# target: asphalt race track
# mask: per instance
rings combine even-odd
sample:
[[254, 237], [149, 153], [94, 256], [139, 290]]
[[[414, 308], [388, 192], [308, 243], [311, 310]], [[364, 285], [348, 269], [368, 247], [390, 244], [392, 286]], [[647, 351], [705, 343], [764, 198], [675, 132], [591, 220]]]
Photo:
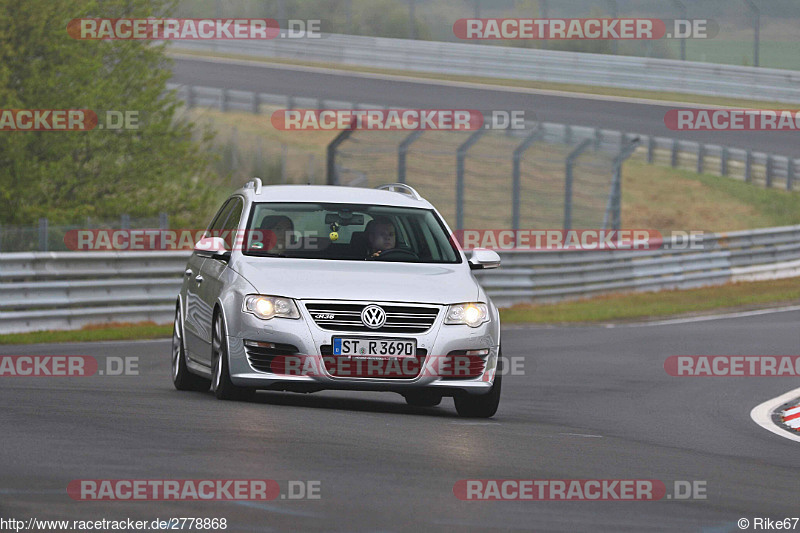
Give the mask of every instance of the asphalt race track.
[[388, 80], [359, 76], [343, 71], [339, 74], [324, 73], [293, 69], [289, 66], [238, 65], [223, 61], [210, 62], [199, 59], [176, 59], [171, 82], [184, 84], [347, 101], [399, 106], [411, 108], [436, 108], [492, 110], [524, 110], [527, 119], [594, 127], [737, 147], [781, 155], [800, 157], [800, 147], [793, 132], [705, 132], [671, 131], [664, 125], [664, 115], [669, 109], [686, 105], [662, 105], [624, 101], [610, 101], [581, 96], [560, 96], [464, 87], [423, 82]]
[[[7, 408], [2, 411], [0, 516], [21, 519], [166, 519], [170, 517], [226, 517], [229, 531], [563, 531], [737, 531], [738, 518], [798, 516], [797, 496], [800, 462], [797, 444], [765, 431], [749, 418], [755, 405], [800, 386], [793, 378], [683, 378], [667, 376], [662, 364], [669, 355], [793, 355], [800, 346], [800, 311], [659, 326], [516, 328], [503, 331], [504, 355], [524, 358], [524, 375], [506, 375], [499, 413], [491, 420], [459, 419], [449, 398], [436, 408], [410, 408], [398, 394], [331, 392], [312, 394], [260, 393], [252, 403], [219, 402], [209, 393], [177, 392], [169, 382], [169, 341], [102, 343], [1, 347], [2, 355], [44, 354], [139, 357], [139, 376], [75, 378], [3, 377], [0, 399]], [[78, 502], [67, 497], [66, 486], [74, 479], [275, 479], [284, 487], [289, 479], [321, 481], [320, 500], [255, 502]], [[688, 501], [465, 502], [453, 496], [454, 482], [469, 479], [659, 479], [671, 490], [674, 480], [705, 481], [708, 498]]]

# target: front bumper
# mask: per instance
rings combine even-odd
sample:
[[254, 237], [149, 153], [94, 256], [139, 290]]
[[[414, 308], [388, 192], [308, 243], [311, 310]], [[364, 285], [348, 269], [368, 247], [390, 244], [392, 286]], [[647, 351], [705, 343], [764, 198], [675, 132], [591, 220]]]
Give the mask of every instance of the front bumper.
[[[228, 348], [231, 379], [235, 385], [260, 389], [310, 391], [329, 389], [403, 392], [422, 388], [435, 389], [445, 396], [460, 394], [483, 394], [489, 392], [494, 380], [499, 353], [499, 323], [493, 305], [490, 321], [477, 328], [471, 328], [465, 325], [444, 325], [445, 306], [439, 306], [439, 313], [434, 323], [426, 332], [418, 334], [383, 334], [372, 332], [333, 331], [323, 329], [316, 324], [303, 303], [298, 302], [301, 318], [261, 320], [252, 315], [239, 313], [235, 328], [229, 327]], [[361, 336], [392, 339], [407, 338], [416, 340], [418, 351], [425, 351], [421, 372], [413, 378], [347, 377], [336, 376], [326, 370], [325, 357], [330, 362], [330, 356], [324, 356], [331, 345], [333, 336]], [[269, 343], [296, 348], [296, 353], [310, 360], [303, 368], [314, 367], [314, 372], [290, 373], [256, 370], [248, 359], [245, 341]], [[483, 371], [475, 377], [454, 379], [435, 370], [443, 357], [454, 352], [466, 350], [488, 350], [488, 354], [484, 356]]]

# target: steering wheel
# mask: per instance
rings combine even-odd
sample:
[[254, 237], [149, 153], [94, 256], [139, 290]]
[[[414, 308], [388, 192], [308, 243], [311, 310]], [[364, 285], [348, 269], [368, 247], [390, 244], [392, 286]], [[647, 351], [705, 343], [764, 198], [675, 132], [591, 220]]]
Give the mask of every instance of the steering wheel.
[[395, 249], [384, 250], [377, 256], [373, 256], [367, 257], [367, 260], [390, 261], [404, 261], [408, 260], [415, 261], [419, 261], [419, 256], [411, 250], [402, 248], [393, 248]]

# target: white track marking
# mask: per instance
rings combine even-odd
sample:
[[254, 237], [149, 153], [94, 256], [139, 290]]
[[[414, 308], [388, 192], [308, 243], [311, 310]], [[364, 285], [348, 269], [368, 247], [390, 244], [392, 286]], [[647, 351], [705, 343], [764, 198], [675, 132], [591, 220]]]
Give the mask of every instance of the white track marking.
[[753, 408], [750, 414], [753, 421], [760, 426], [765, 429], [780, 436], [793, 441], [800, 442], [800, 435], [794, 435], [786, 430], [779, 427], [772, 421], [772, 413], [780, 406], [794, 399], [800, 397], [800, 387], [777, 397], [767, 401]]
[[554, 329], [564, 327], [595, 327], [612, 328], [635, 327], [645, 327], [671, 325], [745, 317], [785, 312], [800, 311], [800, 305], [765, 309], [741, 312], [735, 312], [724, 314], [707, 315], [634, 323], [585, 323], [543, 324], [510, 324], [502, 326], [503, 330]]
[[655, 326], [677, 324], [699, 322], [732, 318], [736, 318], [754, 316], [776, 313], [796, 311], [800, 311], [800, 306], [794, 305], [785, 307], [764, 309], [749, 311], [724, 314], [709, 315], [681, 318], [663, 320], [644, 323], [632, 324], [624, 324], [616, 326], [638, 327], [645, 326]]

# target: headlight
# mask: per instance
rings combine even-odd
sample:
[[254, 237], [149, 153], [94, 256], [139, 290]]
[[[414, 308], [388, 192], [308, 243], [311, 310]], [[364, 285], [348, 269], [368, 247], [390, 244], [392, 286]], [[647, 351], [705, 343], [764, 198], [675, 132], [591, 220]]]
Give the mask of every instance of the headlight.
[[464, 324], [474, 328], [488, 321], [488, 308], [487, 304], [481, 303], [464, 303], [449, 306], [445, 320], [445, 324]]
[[267, 320], [275, 317], [296, 319], [300, 317], [299, 312], [296, 305], [292, 299], [284, 298], [275, 296], [257, 295], [247, 295], [244, 301], [244, 311], [252, 314], [263, 320]]

